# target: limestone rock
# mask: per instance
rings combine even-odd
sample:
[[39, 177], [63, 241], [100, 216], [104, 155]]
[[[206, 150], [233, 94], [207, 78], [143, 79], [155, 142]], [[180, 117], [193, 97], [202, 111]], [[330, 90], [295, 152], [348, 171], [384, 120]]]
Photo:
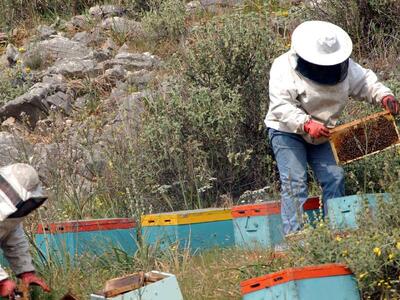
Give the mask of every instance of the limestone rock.
[[57, 35], [57, 31], [53, 28], [49, 26], [45, 25], [39, 25], [36, 30], [40, 40], [45, 40], [52, 36], [53, 35]]
[[121, 17], [109, 17], [102, 22], [101, 27], [106, 30], [110, 30], [116, 33], [129, 35], [131, 37], [140, 37], [144, 35], [144, 31], [141, 23], [136, 21]]
[[6, 57], [8, 62], [10, 66], [12, 66], [16, 63], [19, 58], [20, 54], [17, 48], [12, 44], [8, 44], [6, 50]]
[[61, 109], [65, 114], [70, 115], [72, 112], [72, 104], [73, 98], [71, 94], [62, 92], [59, 91], [52, 95], [46, 98], [46, 101], [50, 107], [53, 106], [57, 108], [57, 109]]
[[[0, 134], [0, 148], [2, 149], [0, 152], [0, 167], [20, 161], [23, 155], [29, 154], [27, 155], [30, 156], [32, 149], [31, 145], [26, 141], [12, 133], [2, 131]], [[22, 151], [23, 148], [24, 154]]]
[[35, 51], [39, 53], [44, 57], [48, 57], [54, 59], [54, 60], [59, 59], [82, 58], [90, 54], [90, 49], [84, 45], [78, 42], [69, 39], [65, 37], [57, 36], [54, 38], [40, 42], [36, 45], [32, 45], [32, 47], [28, 50], [28, 54]]
[[115, 16], [121, 16], [125, 14], [126, 10], [123, 8], [118, 6], [112, 5], [99, 5], [92, 7], [89, 9], [89, 13], [92, 17], [97, 18], [105, 18]]
[[147, 52], [143, 53], [129, 53], [126, 52], [122, 53], [118, 53], [114, 59], [104, 62], [105, 66], [105, 69], [109, 69], [117, 65], [124, 67], [128, 71], [135, 71], [143, 69], [152, 69], [156, 68], [160, 66], [161, 62], [160, 58]]
[[81, 78], [86, 76], [93, 77], [99, 75], [102, 71], [101, 66], [98, 66], [96, 61], [89, 59], [72, 58], [68, 59], [62, 59], [57, 61], [53, 66], [48, 69], [49, 74], [62, 74], [63, 76], [75, 78]]

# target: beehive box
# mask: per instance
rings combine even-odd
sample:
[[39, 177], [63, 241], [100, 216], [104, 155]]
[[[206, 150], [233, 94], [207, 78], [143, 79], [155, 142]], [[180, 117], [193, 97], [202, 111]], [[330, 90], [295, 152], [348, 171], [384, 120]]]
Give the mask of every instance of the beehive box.
[[[235, 245], [241, 247], [249, 249], [260, 248], [270, 248], [283, 242], [284, 238], [282, 221], [281, 216], [281, 203], [278, 201], [266, 202], [235, 206], [232, 209], [232, 213], [234, 228]], [[304, 212], [308, 215], [308, 219], [312, 222], [319, 211], [320, 205], [320, 201], [319, 197], [312, 197], [307, 200], [303, 206]]]
[[281, 271], [245, 281], [240, 284], [243, 300], [322, 300], [360, 300], [360, 295], [356, 281], [350, 269], [344, 265], [338, 264], [325, 264], [327, 265], [307, 266], [308, 267], [286, 269]]
[[35, 235], [35, 241], [38, 248], [46, 258], [50, 256], [64, 263], [67, 258], [73, 260], [74, 256], [79, 256], [87, 253], [93, 255], [99, 256], [114, 251], [114, 249], [119, 249], [132, 256], [137, 250], [137, 232], [135, 220], [128, 218], [113, 218], [111, 219], [83, 220], [77, 221], [58, 222], [47, 224], [40, 224]]
[[398, 130], [393, 117], [389, 112], [381, 112], [337, 127], [331, 130], [330, 143], [337, 163], [343, 164], [351, 162], [379, 152], [390, 147], [400, 144], [400, 138]]
[[357, 228], [357, 217], [361, 211], [363, 207], [363, 203], [365, 200], [372, 213], [373, 213], [377, 206], [378, 199], [382, 199], [384, 201], [388, 201], [391, 199], [391, 195], [387, 193], [383, 193], [381, 194], [374, 194], [354, 195], [348, 196], [329, 199], [327, 204], [328, 208], [328, 214], [330, 226], [335, 229], [353, 229]]
[[142, 237], [144, 242], [157, 248], [163, 250], [173, 245], [179, 245], [180, 249], [185, 249], [189, 248], [193, 251], [208, 249], [216, 247], [225, 247], [234, 245], [234, 236], [231, 212], [231, 209], [217, 208], [209, 208], [205, 209], [192, 210], [148, 215], [142, 216]]
[[115, 279], [108, 281], [103, 291], [91, 295], [91, 300], [184, 300], [176, 278], [173, 274], [155, 271], [152, 271], [145, 274], [143, 273], [138, 273]]

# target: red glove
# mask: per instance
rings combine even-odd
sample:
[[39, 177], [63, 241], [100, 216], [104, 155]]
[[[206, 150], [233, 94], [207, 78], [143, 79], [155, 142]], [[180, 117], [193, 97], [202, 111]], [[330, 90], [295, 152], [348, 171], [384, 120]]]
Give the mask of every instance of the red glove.
[[28, 285], [28, 286], [32, 285], [36, 285], [41, 287], [45, 292], [50, 292], [50, 289], [47, 284], [32, 271], [33, 272], [26, 272], [19, 275], [18, 276], [24, 284]]
[[397, 100], [392, 95], [388, 95], [383, 97], [381, 102], [383, 107], [391, 113], [391, 114], [396, 115], [399, 113], [399, 104]]
[[330, 136], [330, 133], [328, 128], [327, 128], [322, 124], [311, 119], [305, 123], [304, 126], [304, 131], [314, 138], [319, 138], [323, 136], [328, 137]]
[[8, 297], [14, 294], [16, 287], [16, 283], [10, 279], [8, 278], [1, 281], [0, 282], [0, 296], [3, 297]]

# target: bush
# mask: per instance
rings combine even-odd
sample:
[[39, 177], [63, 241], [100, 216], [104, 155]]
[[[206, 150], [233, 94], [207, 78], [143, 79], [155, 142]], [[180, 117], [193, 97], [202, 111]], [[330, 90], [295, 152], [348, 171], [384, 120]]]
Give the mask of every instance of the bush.
[[[229, 150], [231, 162], [235, 167], [235, 173], [231, 173], [230, 168], [220, 165], [218, 181], [227, 186], [227, 190], [240, 194], [243, 190], [262, 187], [267, 181], [265, 177], [273, 173], [272, 161], [268, 147], [265, 126], [263, 122], [267, 111], [269, 102], [268, 89], [269, 69], [274, 58], [284, 51], [283, 43], [279, 36], [272, 33], [268, 26], [268, 18], [263, 14], [250, 13], [246, 14], [237, 13], [216, 18], [209, 23], [193, 32], [189, 41], [190, 46], [183, 59], [183, 72], [187, 80], [195, 85], [208, 88], [212, 90], [226, 87], [230, 90], [238, 91], [239, 97], [239, 104], [242, 116], [237, 125], [237, 143]], [[246, 156], [245, 164], [239, 161]]]
[[168, 39], [166, 38], [177, 40], [185, 33], [185, 5], [184, 1], [180, 0], [163, 0], [161, 1], [154, 1], [150, 7], [149, 11], [145, 13], [142, 19], [142, 23], [144, 28], [152, 38], [157, 39]]
[[[141, 179], [142, 188], [149, 194], [157, 195], [166, 201], [170, 209], [201, 207], [212, 204], [208, 200], [209, 193], [215, 186], [215, 177], [219, 179], [221, 171], [228, 172], [236, 167], [229, 163], [228, 155], [233, 149], [239, 138], [236, 134], [239, 124], [243, 117], [239, 104], [239, 95], [233, 91], [229, 92], [225, 89], [211, 90], [205, 88], [187, 87], [176, 89], [166, 97], [158, 96], [154, 99], [147, 101], [143, 121], [143, 130], [140, 137], [139, 143], [141, 151], [137, 166], [140, 171], [136, 179]], [[221, 96], [226, 93], [230, 96]]]
[[28, 90], [34, 83], [30, 69], [23, 67], [19, 60], [17, 64], [14, 68], [7, 69], [3, 71], [0, 75], [0, 97], [1, 101], [0, 102], [1, 105], [7, 102], [12, 100], [28, 91]]
[[310, 10], [312, 18], [330, 21], [340, 26], [349, 33], [355, 45], [355, 51], [357, 54], [367, 56], [375, 53], [384, 51], [389, 48], [394, 51], [398, 50], [400, 24], [397, 19], [400, 13], [400, 1], [360, 0], [328, 0], [326, 1], [313, 1]]

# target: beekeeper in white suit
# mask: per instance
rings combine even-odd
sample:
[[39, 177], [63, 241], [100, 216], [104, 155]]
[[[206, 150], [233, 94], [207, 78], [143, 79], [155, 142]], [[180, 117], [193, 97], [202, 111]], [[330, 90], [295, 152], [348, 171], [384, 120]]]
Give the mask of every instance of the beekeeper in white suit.
[[391, 90], [381, 83], [373, 71], [364, 68], [350, 58], [352, 51], [352, 41], [345, 31], [332, 23], [320, 21], [308, 21], [299, 25], [292, 34], [292, 45], [290, 50], [273, 61], [270, 73], [269, 91], [270, 99], [269, 110], [264, 122], [269, 129], [269, 137], [279, 170], [281, 183], [281, 210], [284, 234], [290, 236], [302, 229], [302, 221], [303, 205], [308, 197], [307, 180], [307, 165], [312, 168], [322, 188], [324, 204], [330, 198], [344, 196], [344, 173], [342, 168], [337, 166], [328, 140], [330, 134], [329, 129], [335, 127], [339, 117], [348, 102], [349, 97], [381, 106], [393, 114], [399, 114], [399, 105]]
[[[8, 261], [12, 270], [22, 282], [28, 285], [39, 285], [45, 292], [51, 291], [44, 281], [36, 275], [31, 256], [29, 252], [29, 244], [22, 227], [22, 219], [45, 202], [46, 197], [41, 186], [38, 175], [34, 168], [27, 164], [19, 163], [0, 168], [0, 246], [3, 251], [5, 257]], [[2, 268], [0, 268], [0, 297], [6, 297], [12, 295], [16, 289], [16, 284]]]

